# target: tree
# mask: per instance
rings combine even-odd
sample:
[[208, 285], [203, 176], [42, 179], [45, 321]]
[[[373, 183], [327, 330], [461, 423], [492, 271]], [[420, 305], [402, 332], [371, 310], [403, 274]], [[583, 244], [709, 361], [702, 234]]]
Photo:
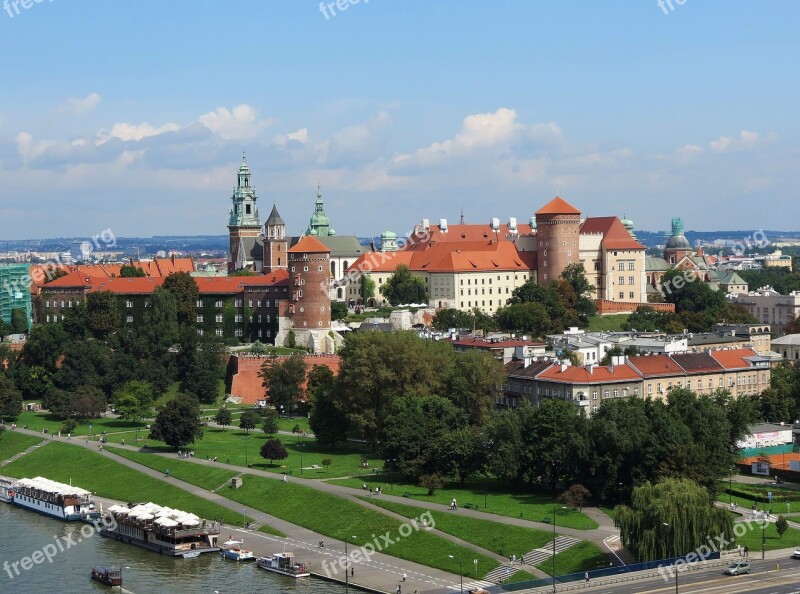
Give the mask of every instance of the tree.
[[232, 415], [230, 410], [222, 406], [217, 412], [215, 416], [215, 422], [223, 427], [223, 429], [231, 424], [232, 419]]
[[182, 447], [190, 444], [202, 437], [203, 430], [200, 418], [200, 408], [196, 399], [185, 395], [179, 395], [161, 407], [151, 428], [150, 433], [150, 438], [162, 441], [173, 447]]
[[269, 437], [275, 434], [279, 431], [278, 417], [277, 413], [273, 409], [268, 409], [268, 413], [263, 418], [263, 422], [262, 429]]
[[309, 374], [308, 386], [311, 397], [311, 408], [309, 422], [310, 427], [319, 442], [328, 445], [334, 450], [337, 442], [345, 440], [350, 422], [343, 400], [341, 392], [335, 381], [332, 373], [327, 367], [315, 366]]
[[122, 388], [114, 392], [113, 399], [115, 409], [121, 418], [136, 421], [150, 416], [154, 400], [154, 395], [152, 386], [147, 382], [136, 380], [131, 380], [125, 384]]
[[324, 458], [321, 462], [324, 467], [325, 467], [327, 473], [329, 466], [333, 463], [332, 459], [328, 458]]
[[[14, 381], [17, 387], [22, 393], [24, 399], [39, 400], [45, 398], [47, 393], [53, 389], [52, 372], [42, 366], [37, 366], [17, 365], [13, 367], [13, 375]], [[4, 358], [0, 355], [0, 367]]]
[[374, 298], [376, 286], [375, 281], [369, 276], [365, 274], [362, 274], [360, 279], [359, 296], [363, 305], [366, 305], [370, 299]]
[[253, 429], [258, 425], [261, 420], [260, 416], [256, 411], [248, 410], [241, 414], [240, 419], [239, 427], [244, 430], [248, 432]]
[[195, 280], [188, 272], [177, 272], [169, 275], [163, 282], [162, 287], [174, 296], [176, 304], [177, 321], [179, 325], [188, 328], [194, 328], [196, 321], [196, 307], [199, 294], [199, 289]]
[[467, 329], [472, 330], [474, 322], [474, 317], [468, 312], [453, 308], [438, 310], [434, 316], [432, 322], [432, 326], [436, 329], [442, 331], [446, 331], [450, 329]]
[[8, 422], [12, 422], [16, 421], [22, 411], [23, 402], [21, 393], [17, 388], [11, 378], [0, 372], [0, 419]]
[[569, 309], [573, 309], [583, 323], [588, 323], [588, 318], [596, 313], [596, 307], [591, 297], [596, 288], [587, 281], [585, 268], [581, 262], [576, 264], [570, 264], [562, 271], [561, 278], [571, 288], [570, 296], [574, 296], [574, 301], [570, 298], [570, 302], [565, 302], [565, 306]]
[[484, 443], [486, 470], [502, 481], [514, 481], [520, 473], [523, 444], [521, 432], [521, 417], [515, 410], [507, 409], [500, 411], [495, 411], [484, 431]]
[[667, 479], [656, 484], [646, 482], [633, 490], [631, 506], [619, 505], [615, 512], [615, 524], [620, 527], [623, 546], [634, 554], [639, 561], [647, 561], [682, 556], [707, 544], [708, 535], [717, 535], [729, 542], [733, 541], [733, 517], [727, 510], [715, 507], [709, 494], [704, 488], [690, 480]]
[[[60, 367], [53, 377], [53, 382], [57, 387], [69, 391], [75, 391], [79, 386], [88, 385], [106, 389], [105, 380], [109, 367], [111, 352], [108, 346], [104, 342], [89, 340], [69, 343], [64, 347], [63, 358]], [[108, 386], [109, 392], [113, 390], [113, 386]]]
[[101, 416], [107, 410], [107, 400], [105, 394], [97, 387], [88, 385], [78, 386], [70, 399], [70, 403], [69, 416], [80, 419], [89, 419]]
[[590, 491], [584, 486], [580, 484], [573, 484], [559, 496], [558, 501], [574, 508], [577, 507], [581, 512], [584, 503], [591, 497]]
[[680, 319], [676, 314], [668, 312], [658, 312], [650, 306], [639, 306], [637, 310], [630, 315], [624, 325], [625, 330], [635, 330], [639, 332], [643, 332], [660, 331], [670, 333], [680, 333], [683, 329], [683, 325]]
[[69, 338], [61, 324], [56, 323], [37, 325], [32, 328], [23, 350], [23, 359], [28, 366], [40, 365], [53, 372], [56, 372], [56, 362], [62, 354], [64, 346]]
[[448, 382], [447, 395], [466, 415], [469, 423], [479, 427], [485, 424], [494, 405], [494, 396], [496, 389], [504, 383], [505, 377], [502, 364], [490, 353], [472, 349], [464, 353], [457, 353], [454, 359], [454, 367]]
[[116, 295], [110, 291], [98, 291], [89, 294], [87, 298], [86, 313], [86, 324], [88, 329], [95, 338], [103, 340], [119, 329], [122, 323], [122, 318], [117, 300]]
[[25, 310], [20, 308], [14, 308], [11, 312], [11, 327], [14, 334], [23, 334], [28, 332], [28, 319]]
[[303, 393], [303, 384], [306, 379], [306, 365], [304, 355], [300, 353], [294, 353], [281, 359], [274, 357], [265, 361], [259, 374], [263, 381], [262, 384], [273, 406], [277, 409], [285, 408], [286, 412], [290, 412]]
[[382, 293], [392, 306], [396, 306], [401, 304], [422, 303], [428, 303], [428, 294], [425, 283], [422, 279], [411, 274], [408, 267], [404, 265], [400, 265], [381, 287]]
[[146, 275], [144, 269], [135, 266], [131, 264], [126, 264], [121, 266], [120, 271], [120, 277], [125, 278], [145, 277]]
[[347, 306], [344, 302], [336, 301], [331, 301], [331, 320], [341, 320], [345, 319], [348, 315], [348, 311]]
[[288, 453], [279, 439], [269, 439], [260, 447], [260, 455], [269, 461], [270, 465], [272, 465], [274, 460], [282, 460], [288, 458]]
[[11, 334], [13, 331], [12, 327], [8, 324], [0, 317], [0, 343], [7, 336]]
[[515, 303], [498, 309], [495, 315], [499, 327], [503, 330], [512, 332], [529, 334], [536, 337], [541, 337], [554, 330], [554, 324], [544, 305], [540, 303], [528, 302], [524, 303]]
[[436, 490], [443, 488], [445, 484], [444, 478], [439, 475], [433, 474], [427, 474], [419, 477], [418, 483], [420, 487], [427, 489], [427, 493], [429, 496], [433, 496]]
[[775, 523], [776, 530], [781, 538], [787, 530], [789, 526], [788, 527], [788, 522], [783, 515], [779, 515]]
[[156, 359], [165, 357], [170, 348], [178, 342], [179, 335], [177, 307], [177, 302], [173, 292], [158, 286], [150, 296], [150, 304], [145, 313], [145, 322], [140, 331], [147, 344], [147, 353]]

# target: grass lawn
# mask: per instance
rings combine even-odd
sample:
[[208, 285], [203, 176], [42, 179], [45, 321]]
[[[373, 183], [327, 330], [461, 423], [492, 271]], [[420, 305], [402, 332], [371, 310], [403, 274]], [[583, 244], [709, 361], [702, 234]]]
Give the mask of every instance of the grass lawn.
[[[608, 567], [610, 562], [608, 558], [598, 546], [589, 541], [583, 541], [562, 552], [557, 554], [555, 558], [555, 572], [557, 576], [583, 572], [604, 567]], [[535, 566], [549, 575], [553, 575], [553, 563], [552, 558]]]
[[[401, 537], [401, 526], [411, 526], [335, 495], [325, 493], [290, 481], [286, 483], [277, 480], [245, 474], [241, 488], [224, 492], [225, 496], [252, 508], [266, 507], [267, 513], [327, 536], [343, 540], [350, 537], [350, 542], [360, 546], [373, 541], [379, 535], [388, 534], [395, 542], [385, 547], [383, 539], [377, 538], [383, 553], [447, 571], [458, 573], [458, 564], [448, 557], [478, 560], [478, 573], [482, 576], [499, 565], [496, 561], [469, 548], [458, 545], [424, 530], [414, 530], [406, 537]], [[469, 567], [465, 566], [465, 575], [471, 575], [470, 570], [475, 573], [471, 562]]]
[[514, 574], [508, 579], [503, 582], [505, 584], [509, 584], [528, 581], [536, 580], [541, 579], [525, 571], [519, 571]]
[[142, 502], [147, 501], [193, 513], [207, 519], [223, 518], [226, 523], [240, 526], [244, 524], [241, 514], [200, 498], [159, 480], [123, 466], [96, 453], [64, 443], [52, 442], [4, 467], [3, 473], [17, 478], [41, 476], [64, 483], [70, 483], [93, 492], [97, 495], [125, 502]]
[[4, 461], [42, 441], [42, 438], [18, 433], [9, 429], [4, 429], [0, 431], [0, 461]]
[[[175, 398], [180, 392], [180, 382], [173, 382], [166, 392], [156, 399], [155, 404], [156, 406], [165, 404]], [[220, 404], [214, 410], [216, 415], [216, 412], [226, 397], [225, 388], [225, 384], [223, 380], [218, 380], [217, 401]], [[200, 405], [203, 406], [211, 406], [209, 405]]]
[[625, 323], [628, 320], [629, 314], [620, 314], [616, 315], [602, 316], [598, 315], [592, 316], [589, 319], [588, 331], [622, 331]]
[[[789, 527], [781, 539], [776, 530], [774, 523], [770, 523], [765, 530], [766, 544], [766, 550], [772, 550], [795, 547], [800, 543], [800, 530]], [[761, 549], [761, 543], [762, 531], [754, 522], [752, 529], [748, 530], [743, 536], [736, 538], [736, 544], [749, 547], [751, 556]]]
[[[335, 452], [318, 443], [316, 439], [290, 435], [276, 435], [288, 452], [288, 458], [271, 464], [260, 456], [260, 447], [269, 437], [259, 429], [253, 430], [248, 433], [237, 428], [224, 429], [213, 427], [206, 427], [202, 438], [189, 447], [195, 451], [195, 457], [203, 459], [216, 457], [219, 461], [244, 467], [250, 464], [254, 468], [273, 472], [300, 475], [301, 461], [304, 469], [301, 475], [305, 478], [326, 478], [357, 475], [367, 477], [375, 466], [383, 467], [383, 460], [375, 457], [365, 445], [351, 442], [339, 443]], [[149, 439], [148, 444], [154, 450], [165, 452], [175, 452], [171, 447]], [[361, 460], [365, 457], [370, 461], [370, 468], [361, 468]], [[326, 470], [322, 464], [322, 459], [332, 459], [332, 463]], [[119, 441], [110, 438], [110, 442]], [[318, 468], [311, 468], [315, 464]]]
[[[728, 505], [732, 500], [738, 507], [736, 511], [747, 517], [749, 512], [752, 508], [754, 500], [734, 495], [732, 496], [726, 493], [719, 493], [717, 500]], [[772, 509], [774, 514], [787, 513], [787, 501], [773, 501], [773, 504], [765, 503], [763, 498], [759, 498], [756, 502], [758, 503], [758, 509], [765, 510]], [[790, 492], [796, 499], [788, 501], [790, 513], [800, 512], [800, 492], [795, 491]]]
[[155, 470], [163, 471], [168, 468], [172, 477], [209, 490], [214, 490], [229, 482], [238, 473], [220, 468], [216, 468], [180, 460], [167, 460], [162, 457], [146, 453], [129, 451], [121, 448], [109, 447], [109, 451]]
[[493, 481], [488, 486], [488, 494], [484, 494], [484, 479], [476, 479], [467, 482], [467, 487], [461, 488], [456, 486], [437, 490], [433, 496], [427, 496], [427, 489], [408, 483], [394, 483], [389, 475], [379, 475], [372, 477], [331, 481], [337, 484], [359, 489], [365, 481], [369, 487], [381, 486], [387, 494], [406, 496], [446, 508], [454, 497], [462, 508], [467, 503], [475, 505], [478, 510], [505, 516], [527, 519], [531, 521], [551, 523], [554, 506], [557, 510], [556, 526], [588, 530], [598, 528], [598, 523], [575, 509], [564, 510], [548, 495], [494, 490], [497, 484]]
[[[104, 430], [108, 433], [123, 432], [130, 432], [134, 435], [138, 426], [142, 436], [146, 437], [147, 431], [146, 427], [148, 423], [144, 422], [135, 423], [130, 421], [111, 417], [101, 417], [85, 421], [80, 421], [71, 435], [75, 436], [98, 435]], [[49, 432], [58, 434], [65, 420], [46, 412], [23, 411], [17, 421], [18, 428], [28, 425], [28, 429], [41, 432], [43, 428], [47, 428]]]
[[[490, 521], [462, 516], [445, 511], [431, 511], [435, 524], [435, 528], [505, 557], [515, 555], [519, 558], [534, 549], [538, 548], [552, 540], [552, 533], [545, 531], [516, 526], [512, 526]], [[419, 517], [420, 508], [384, 501], [377, 497], [361, 497], [366, 501], [409, 518]]]

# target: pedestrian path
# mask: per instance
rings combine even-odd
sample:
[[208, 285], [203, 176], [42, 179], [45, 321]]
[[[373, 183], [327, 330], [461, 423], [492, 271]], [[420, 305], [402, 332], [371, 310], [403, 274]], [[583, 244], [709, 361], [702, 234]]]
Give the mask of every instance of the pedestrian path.
[[523, 555], [523, 563], [535, 566], [551, 558], [555, 549], [556, 554], [560, 553], [579, 543], [578, 539], [567, 536], [558, 536], [555, 541], [551, 541], [543, 546]]
[[0, 463], [0, 467], [4, 466], [13, 462], [23, 456], [29, 453], [34, 451], [39, 448], [43, 445], [47, 443], [47, 440], [44, 440], [30, 447], [23, 451], [18, 453], [10, 458], [1, 462]]
[[485, 575], [483, 579], [492, 584], [499, 584], [513, 576], [515, 574], [520, 570], [520, 566], [513, 566], [506, 564], [496, 568]]

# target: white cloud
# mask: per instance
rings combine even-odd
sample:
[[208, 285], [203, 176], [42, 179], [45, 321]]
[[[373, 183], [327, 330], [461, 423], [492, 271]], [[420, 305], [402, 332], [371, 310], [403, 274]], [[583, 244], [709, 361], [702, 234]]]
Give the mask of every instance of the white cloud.
[[20, 132], [16, 137], [17, 149], [18, 153], [23, 159], [26, 162], [43, 154], [49, 148], [56, 146], [57, 142], [52, 140], [44, 140], [36, 142], [31, 134], [26, 132]]
[[167, 123], [157, 127], [153, 126], [147, 122], [139, 124], [132, 124], [121, 122], [114, 125], [109, 133], [102, 131], [97, 134], [97, 144], [100, 145], [114, 138], [124, 141], [139, 141], [145, 138], [159, 135], [168, 132], [176, 132], [181, 129], [179, 125], [174, 123]]
[[709, 143], [711, 149], [715, 152], [728, 152], [738, 150], [745, 150], [756, 147], [762, 139], [758, 133], [746, 130], [742, 130], [737, 138], [722, 136], [718, 139]]
[[257, 138], [265, 128], [275, 120], [258, 120], [256, 109], [246, 104], [241, 104], [230, 110], [224, 107], [220, 107], [213, 111], [200, 116], [199, 121], [210, 130], [225, 140], [239, 140]]
[[69, 98], [65, 104], [59, 108], [59, 111], [76, 115], [81, 115], [91, 111], [101, 102], [102, 98], [98, 93], [93, 92], [83, 99], [75, 98]]
[[703, 148], [697, 145], [693, 144], [686, 144], [676, 149], [675, 153], [680, 156], [690, 156], [698, 154], [704, 152]]

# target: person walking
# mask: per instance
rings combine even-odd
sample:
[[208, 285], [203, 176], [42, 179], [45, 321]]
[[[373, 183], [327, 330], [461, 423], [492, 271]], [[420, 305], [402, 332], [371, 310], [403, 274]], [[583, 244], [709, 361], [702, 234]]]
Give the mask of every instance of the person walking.
[[590, 579], [588, 571], [586, 571], [584, 575], [586, 584], [587, 583], [589, 583]]
[[744, 548], [744, 555], [745, 557], [749, 557], [749, 548], [750, 547], [746, 546]]
[[353, 578], [354, 574], [354, 567], [351, 566], [350, 573], [350, 577]]

